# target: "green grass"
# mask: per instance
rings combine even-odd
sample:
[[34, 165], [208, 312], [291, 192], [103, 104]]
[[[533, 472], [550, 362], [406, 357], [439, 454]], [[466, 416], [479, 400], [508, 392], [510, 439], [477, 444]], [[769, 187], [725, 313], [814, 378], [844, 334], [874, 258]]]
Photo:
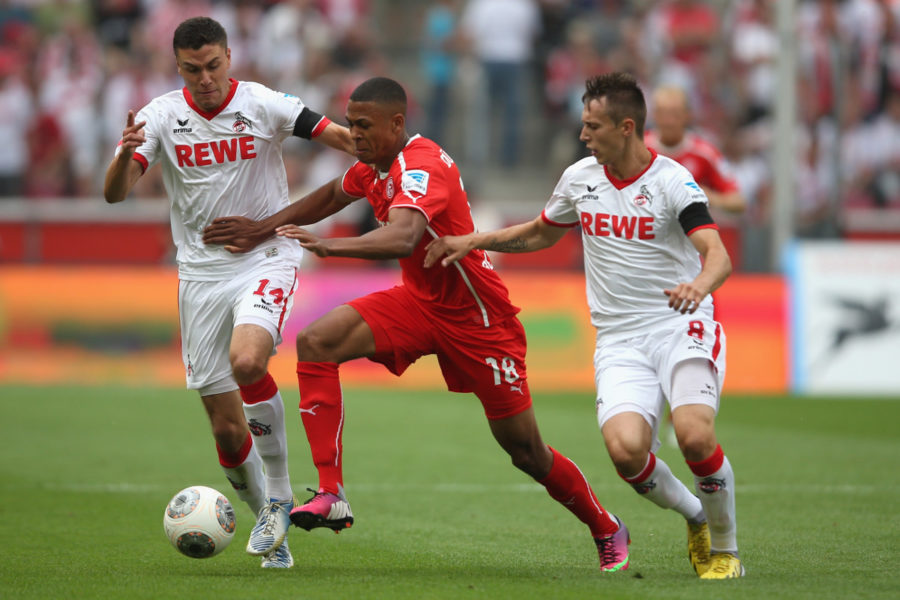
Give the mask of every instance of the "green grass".
[[[245, 505], [236, 503], [239, 533], [224, 554], [206, 561], [183, 558], [169, 544], [162, 531], [162, 512], [172, 494], [190, 484], [211, 485], [235, 498], [221, 474], [201, 405], [190, 391], [164, 389], [32, 387], [0, 387], [2, 458], [0, 462], [0, 597], [5, 598], [517, 598], [792, 598], [895, 598], [900, 592], [894, 571], [900, 557], [900, 435], [900, 401], [729, 397], [724, 400], [717, 431], [737, 474], [739, 541], [748, 573], [742, 581], [698, 582], [685, 557], [683, 520], [644, 501], [619, 480], [603, 450], [594, 417], [591, 393], [535, 397], [544, 438], [579, 463], [603, 503], [627, 522], [632, 533], [631, 569], [620, 574], [600, 575], [595, 550], [586, 529], [526, 476], [516, 471], [491, 438], [477, 401], [472, 396], [435, 392], [351, 389], [346, 391], [345, 485], [358, 522], [343, 534], [292, 529], [290, 541], [297, 565], [289, 571], [268, 572], [242, 550], [253, 518]], [[299, 497], [316, 481], [298, 417], [291, 416], [289, 427], [292, 478]], [[689, 473], [674, 449], [664, 446], [659, 453], [686, 481]], [[286, 405], [296, 406], [296, 390], [285, 388]]]

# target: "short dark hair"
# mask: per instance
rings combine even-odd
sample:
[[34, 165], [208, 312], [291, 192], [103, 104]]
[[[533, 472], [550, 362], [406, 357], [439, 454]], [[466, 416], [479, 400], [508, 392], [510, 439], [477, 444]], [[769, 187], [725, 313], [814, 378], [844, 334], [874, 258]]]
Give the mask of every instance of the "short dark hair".
[[359, 102], [373, 102], [379, 104], [394, 105], [405, 114], [407, 103], [407, 97], [403, 87], [395, 80], [385, 77], [374, 77], [365, 81], [354, 89], [349, 98], [350, 101]]
[[645, 99], [642, 91], [632, 75], [622, 72], [611, 72], [592, 77], [585, 82], [586, 90], [582, 97], [582, 101], [586, 105], [593, 100], [599, 100], [605, 96], [609, 115], [616, 124], [620, 123], [626, 118], [631, 118], [635, 123], [636, 133], [642, 137], [646, 120], [647, 110]]
[[193, 17], [182, 22], [176, 29], [173, 36], [173, 48], [176, 53], [180, 49], [189, 49], [196, 50], [208, 44], [217, 44], [227, 49], [227, 33], [220, 23], [209, 17]]

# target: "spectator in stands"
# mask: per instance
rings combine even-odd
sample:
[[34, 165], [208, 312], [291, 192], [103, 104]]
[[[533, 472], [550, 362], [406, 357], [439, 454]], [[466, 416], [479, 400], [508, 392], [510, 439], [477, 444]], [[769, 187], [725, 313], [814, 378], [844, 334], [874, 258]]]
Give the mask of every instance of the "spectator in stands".
[[688, 128], [691, 121], [691, 114], [686, 93], [682, 89], [675, 87], [661, 87], [654, 91], [652, 102], [652, 114], [654, 129], [647, 132], [645, 139], [647, 146], [685, 166], [707, 195], [711, 207], [731, 212], [743, 212], [745, 205], [745, 201], [737, 183], [730, 171], [730, 167], [717, 148], [708, 140]]
[[426, 12], [423, 27], [423, 69], [428, 92], [426, 136], [447, 149], [447, 140], [445, 136], [446, 124], [449, 118], [452, 88], [456, 67], [456, 55], [459, 42], [457, 27], [456, 0], [438, 0]]
[[462, 27], [465, 35], [482, 67], [489, 104], [482, 110], [477, 112], [478, 124], [473, 126], [473, 132], [482, 136], [490, 134], [490, 124], [496, 120], [502, 124], [499, 147], [500, 163], [505, 168], [516, 167], [519, 161], [519, 150], [521, 146], [523, 95], [529, 92], [525, 86], [529, 66], [533, 56], [533, 48], [540, 24], [540, 14], [535, 0], [469, 0], [462, 17]]
[[0, 115], [5, 115], [0, 121], [0, 191], [0, 197], [11, 197], [20, 196], [24, 190], [25, 173], [28, 166], [28, 146], [27, 135], [29, 123], [32, 117], [33, 103], [31, 92], [23, 80], [21, 72], [21, 58], [12, 50], [0, 48]]
[[735, 74], [734, 81], [737, 91], [745, 105], [744, 117], [748, 122], [770, 114], [775, 93], [776, 80], [775, 65], [779, 50], [779, 43], [773, 22], [774, 2], [770, 0], [744, 0], [737, 5], [735, 23], [731, 37], [732, 65]]

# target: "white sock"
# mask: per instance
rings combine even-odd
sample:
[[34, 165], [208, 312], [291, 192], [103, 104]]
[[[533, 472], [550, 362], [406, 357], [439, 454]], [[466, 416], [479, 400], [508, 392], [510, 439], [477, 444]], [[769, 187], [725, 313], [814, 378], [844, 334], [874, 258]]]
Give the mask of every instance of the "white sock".
[[703, 508], [698, 498], [677, 478], [673, 474], [667, 464], [652, 453], [648, 457], [648, 461], [643, 470], [637, 476], [625, 479], [638, 493], [660, 507], [674, 510], [690, 521], [696, 521], [700, 515], [701, 521]]
[[265, 467], [265, 493], [267, 497], [282, 501], [289, 500], [293, 496], [288, 472], [287, 447], [283, 400], [277, 391], [274, 396], [265, 401], [250, 404], [244, 403], [243, 408], [256, 447]]
[[724, 457], [721, 467], [713, 473], [705, 477], [694, 476], [695, 484], [702, 505], [708, 520], [711, 540], [711, 551], [719, 553], [725, 552], [736, 553], [738, 548], [736, 538], [736, 513], [734, 491], [735, 482], [733, 472], [727, 457]]
[[262, 466], [262, 462], [254, 444], [251, 448], [243, 463], [235, 467], [222, 466], [225, 475], [238, 497], [248, 505], [255, 516], [265, 504], [264, 476]]

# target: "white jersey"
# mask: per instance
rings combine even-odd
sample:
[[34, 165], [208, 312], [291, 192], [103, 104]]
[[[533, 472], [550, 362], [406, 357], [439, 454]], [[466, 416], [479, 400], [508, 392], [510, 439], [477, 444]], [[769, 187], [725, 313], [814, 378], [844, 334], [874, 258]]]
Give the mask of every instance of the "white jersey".
[[[638, 176], [626, 181], [618, 180], [591, 156], [572, 165], [564, 172], [542, 214], [544, 221], [555, 226], [581, 227], [586, 275], [587, 297], [592, 322], [607, 339], [625, 338], [686, 316], [669, 308], [663, 290], [694, 279], [701, 270], [700, 256], [682, 228], [677, 216], [690, 204], [700, 202], [708, 204], [707, 197], [688, 171], [678, 163], [651, 151], [654, 156], [649, 166]], [[688, 317], [713, 319], [712, 296], [707, 296], [695, 314]]]
[[159, 161], [162, 167], [164, 184], [170, 199], [171, 224], [180, 279], [202, 281], [226, 280], [243, 271], [274, 257], [300, 264], [301, 250], [295, 240], [272, 238], [246, 254], [231, 254], [221, 246], [206, 246], [202, 240], [202, 231], [216, 217], [234, 215], [260, 220], [284, 208], [289, 203], [287, 181], [282, 155], [282, 141], [292, 134], [296, 120], [305, 106], [298, 97], [277, 92], [257, 83], [232, 81], [229, 94], [222, 106], [213, 113], [207, 113], [195, 105], [186, 89], [173, 91], [154, 99], [138, 113], [134, 122], [147, 121], [144, 129], [146, 140], [133, 155], [146, 169]]

